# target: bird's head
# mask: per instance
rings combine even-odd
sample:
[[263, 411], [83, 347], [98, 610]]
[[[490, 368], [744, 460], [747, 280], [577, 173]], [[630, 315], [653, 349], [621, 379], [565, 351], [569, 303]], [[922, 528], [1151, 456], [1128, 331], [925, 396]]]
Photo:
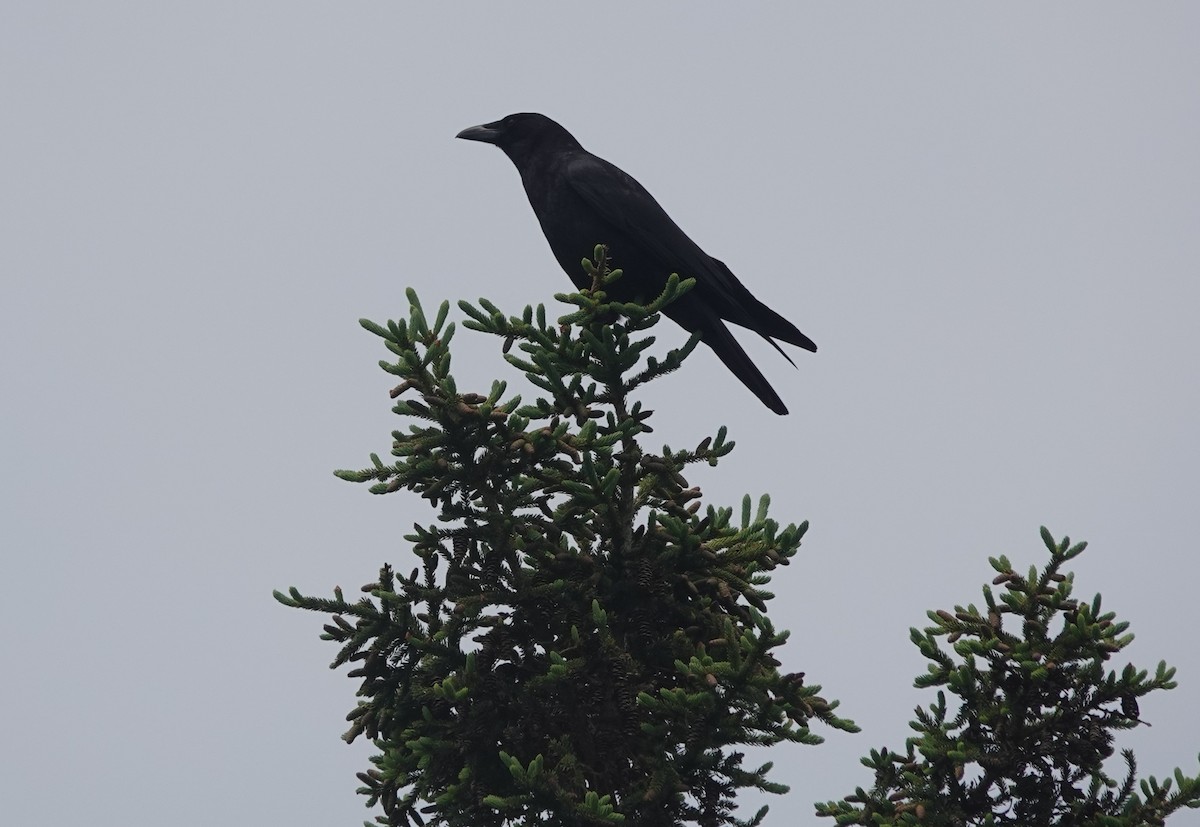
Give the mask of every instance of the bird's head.
[[494, 144], [519, 166], [524, 161], [546, 150], [581, 149], [580, 145], [568, 131], [552, 119], [537, 113], [515, 113], [493, 122], [467, 128], [457, 134], [456, 138]]

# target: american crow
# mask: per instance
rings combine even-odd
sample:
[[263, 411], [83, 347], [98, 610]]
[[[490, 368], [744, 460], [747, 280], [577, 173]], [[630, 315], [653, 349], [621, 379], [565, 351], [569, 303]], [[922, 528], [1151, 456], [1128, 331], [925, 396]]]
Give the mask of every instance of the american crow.
[[545, 115], [524, 112], [462, 131], [455, 137], [497, 145], [519, 170], [528, 198], [556, 259], [579, 289], [592, 286], [579, 264], [600, 242], [608, 246], [612, 267], [624, 270], [624, 277], [608, 287], [609, 296], [616, 301], [646, 303], [660, 295], [670, 274], [695, 278], [695, 287], [663, 311], [688, 332], [697, 332], [728, 368], [774, 413], [787, 414], [785, 405], [724, 324], [723, 319], [758, 333], [791, 361], [774, 339], [816, 352], [816, 345], [790, 322], [755, 298], [722, 261], [705, 254], [672, 220], [652, 196], [636, 180], [612, 164], [586, 151], [566, 129]]

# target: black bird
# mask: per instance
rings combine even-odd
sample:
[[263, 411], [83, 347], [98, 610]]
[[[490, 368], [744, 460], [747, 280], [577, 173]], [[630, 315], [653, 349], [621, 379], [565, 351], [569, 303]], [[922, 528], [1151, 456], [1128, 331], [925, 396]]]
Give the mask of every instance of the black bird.
[[518, 169], [529, 200], [557, 261], [580, 290], [592, 286], [579, 263], [600, 243], [607, 245], [612, 266], [624, 270], [624, 276], [606, 289], [615, 301], [645, 303], [660, 295], [671, 273], [696, 279], [694, 288], [663, 311], [688, 332], [697, 332], [722, 361], [770, 410], [782, 415], [788, 412], [782, 401], [721, 320], [725, 320], [758, 333], [790, 361], [775, 339], [815, 352], [817, 346], [786, 319], [755, 298], [722, 261], [708, 255], [682, 231], [644, 187], [616, 166], [586, 151], [565, 128], [542, 114], [520, 113], [462, 131], [455, 137], [497, 145]]

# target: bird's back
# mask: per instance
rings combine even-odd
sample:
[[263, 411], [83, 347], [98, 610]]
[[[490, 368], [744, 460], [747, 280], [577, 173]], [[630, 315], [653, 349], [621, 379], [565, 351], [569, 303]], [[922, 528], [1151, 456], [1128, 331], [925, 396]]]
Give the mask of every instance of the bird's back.
[[580, 262], [599, 242], [608, 245], [613, 268], [623, 269], [625, 276], [609, 289], [615, 299], [645, 303], [660, 295], [672, 273], [697, 279], [695, 288], [667, 313], [690, 331], [709, 324], [713, 315], [765, 335], [815, 351], [815, 345], [787, 320], [755, 298], [724, 263], [706, 254], [672, 219], [648, 191], [625, 171], [579, 147], [559, 152], [522, 172], [522, 178], [531, 204], [557, 261], [578, 287], [588, 286]]

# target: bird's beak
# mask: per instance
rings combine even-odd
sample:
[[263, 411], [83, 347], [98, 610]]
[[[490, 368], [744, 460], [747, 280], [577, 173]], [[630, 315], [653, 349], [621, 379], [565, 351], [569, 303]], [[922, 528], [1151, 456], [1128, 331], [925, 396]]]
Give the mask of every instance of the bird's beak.
[[490, 123], [466, 128], [457, 134], [456, 138], [495, 144], [499, 138], [500, 132], [496, 123]]

